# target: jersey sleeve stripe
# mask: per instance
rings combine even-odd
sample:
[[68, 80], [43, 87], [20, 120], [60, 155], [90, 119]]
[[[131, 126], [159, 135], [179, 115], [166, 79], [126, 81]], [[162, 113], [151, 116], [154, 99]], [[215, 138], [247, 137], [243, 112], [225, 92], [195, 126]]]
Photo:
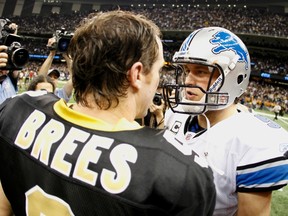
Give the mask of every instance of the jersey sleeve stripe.
[[256, 171], [248, 173], [242, 174], [237, 175], [236, 180], [237, 184], [237, 188], [243, 187], [247, 188], [256, 187], [260, 187], [265, 188], [270, 187], [281, 184], [281, 185], [286, 184], [288, 184], [288, 164], [283, 164], [285, 165], [275, 166], [264, 169], [260, 169]]
[[241, 169], [237, 169], [237, 175], [240, 175], [248, 173], [257, 172], [258, 170], [262, 170], [274, 167], [285, 165], [285, 164], [288, 165], [288, 160], [280, 160], [282, 161], [277, 161], [270, 163], [260, 165], [260, 162], [258, 166], [246, 166], [245, 170], [243, 167]]

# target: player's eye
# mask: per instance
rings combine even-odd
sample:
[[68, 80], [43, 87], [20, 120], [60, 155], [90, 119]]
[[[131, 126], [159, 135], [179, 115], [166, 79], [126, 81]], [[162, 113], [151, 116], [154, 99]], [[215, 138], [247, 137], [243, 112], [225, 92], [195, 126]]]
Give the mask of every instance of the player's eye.
[[187, 75], [192, 71], [189, 69], [190, 68], [184, 67], [184, 74]]

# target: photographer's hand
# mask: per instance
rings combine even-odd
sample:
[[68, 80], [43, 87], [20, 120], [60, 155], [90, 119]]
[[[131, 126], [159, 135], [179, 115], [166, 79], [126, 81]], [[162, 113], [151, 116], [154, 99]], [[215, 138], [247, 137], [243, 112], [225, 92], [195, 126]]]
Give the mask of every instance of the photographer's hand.
[[56, 42], [56, 38], [54, 37], [50, 38], [49, 38], [46, 46], [49, 48], [49, 47], [53, 47]]
[[13, 33], [17, 35], [18, 29], [18, 25], [15, 23], [11, 23], [10, 25], [9, 23], [9, 28], [15, 32]]
[[156, 129], [157, 128], [160, 129], [164, 128], [164, 122], [165, 104], [162, 98], [161, 102], [162, 101], [161, 105], [156, 105], [153, 103], [150, 105], [149, 110], [152, 114], [154, 114], [156, 119], [157, 125]]
[[67, 53], [63, 53], [62, 55], [66, 62], [69, 74], [70, 75], [71, 75], [72, 61], [71, 57], [70, 56], [69, 57]]
[[6, 67], [6, 66], [8, 59], [8, 55], [5, 51], [7, 50], [7, 46], [3, 45], [0, 45], [0, 67]]
[[56, 50], [55, 46], [56, 42], [56, 38], [54, 37], [51, 38], [49, 38], [46, 46], [47, 46], [48, 49], [49, 47], [50, 53], [49, 55], [53, 56], [53, 59], [56, 54]]

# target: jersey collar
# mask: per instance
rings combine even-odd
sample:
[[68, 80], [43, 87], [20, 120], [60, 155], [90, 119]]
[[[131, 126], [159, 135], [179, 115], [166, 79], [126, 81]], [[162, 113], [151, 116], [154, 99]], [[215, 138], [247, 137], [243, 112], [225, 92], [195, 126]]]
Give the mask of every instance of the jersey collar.
[[96, 118], [80, 113], [69, 108], [63, 99], [61, 99], [54, 104], [54, 110], [59, 116], [68, 121], [74, 124], [87, 128], [96, 130], [107, 131], [117, 131], [130, 130], [134, 130], [142, 128], [136, 121], [131, 122], [124, 118], [122, 118], [118, 121], [116, 125], [111, 124], [101, 119]]

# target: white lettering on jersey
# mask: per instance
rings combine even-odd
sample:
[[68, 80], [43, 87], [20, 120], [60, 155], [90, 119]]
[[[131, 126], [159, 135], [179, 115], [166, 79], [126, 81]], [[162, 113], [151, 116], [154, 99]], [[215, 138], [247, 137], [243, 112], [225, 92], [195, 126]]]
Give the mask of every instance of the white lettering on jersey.
[[15, 144], [21, 148], [23, 149], [27, 149], [30, 147], [34, 140], [36, 132], [36, 130], [40, 128], [40, 127], [44, 122], [46, 118], [44, 114], [42, 112], [35, 110], [26, 120], [25, 122], [20, 129], [17, 136], [15, 140]]
[[75, 141], [76, 141], [84, 143], [88, 138], [90, 134], [81, 130], [76, 129], [72, 127], [66, 136], [57, 149], [54, 156], [50, 167], [58, 171], [67, 176], [69, 176], [71, 172], [72, 166], [72, 164], [68, 162], [64, 159], [67, 154], [72, 155], [78, 145]]
[[64, 134], [64, 125], [61, 123], [52, 119], [51, 119], [43, 128], [39, 134], [38, 135], [34, 143], [31, 155], [37, 159], [39, 159], [39, 155], [40, 157], [40, 161], [44, 163], [46, 165], [48, 165], [51, 146], [62, 138]]
[[[138, 156], [138, 152], [132, 145], [126, 144], [118, 144], [111, 151], [110, 149], [114, 141], [114, 140], [110, 138], [93, 135], [85, 131], [72, 127], [64, 137], [65, 132], [65, 128], [63, 123], [53, 119], [45, 123], [46, 118], [45, 114], [37, 110], [34, 110], [22, 125], [13, 143], [22, 149], [27, 150], [31, 148], [31, 156], [37, 159], [46, 165], [66, 176], [72, 176], [74, 178], [91, 185], [96, 185], [98, 175], [100, 175], [100, 182], [103, 188], [107, 191], [115, 194], [123, 192], [128, 187], [132, 177], [130, 168], [128, 162], [132, 163], [136, 163]], [[110, 157], [109, 156], [111, 163], [115, 170], [110, 170], [103, 167], [101, 173], [98, 173], [90, 168], [89, 167], [90, 163], [97, 164], [104, 150], [110, 150]], [[74, 163], [65, 159], [67, 155], [72, 155], [78, 147], [82, 147], [81, 152]], [[54, 144], [60, 140], [62, 139], [54, 154], [51, 154], [51, 150]], [[49, 160], [52, 163], [49, 165]], [[74, 171], [72, 172], [74, 165]]]
[[73, 177], [95, 186], [98, 175], [97, 173], [92, 171], [88, 169], [88, 165], [92, 162], [92, 163], [97, 164], [98, 161], [101, 156], [102, 152], [101, 149], [96, 149], [99, 148], [109, 149], [113, 143], [113, 139], [108, 138], [95, 135], [93, 135], [91, 139], [86, 143], [81, 152], [77, 161], [73, 175]]
[[128, 144], [121, 144], [117, 146], [111, 151], [110, 158], [111, 162], [117, 173], [114, 172], [106, 169], [103, 169], [101, 177], [101, 183], [105, 190], [111, 193], [115, 194], [123, 192], [128, 186], [130, 182], [131, 176], [131, 171], [128, 164], [127, 165], [127, 161], [134, 163], [136, 162], [138, 155], [136, 149], [132, 146]]

